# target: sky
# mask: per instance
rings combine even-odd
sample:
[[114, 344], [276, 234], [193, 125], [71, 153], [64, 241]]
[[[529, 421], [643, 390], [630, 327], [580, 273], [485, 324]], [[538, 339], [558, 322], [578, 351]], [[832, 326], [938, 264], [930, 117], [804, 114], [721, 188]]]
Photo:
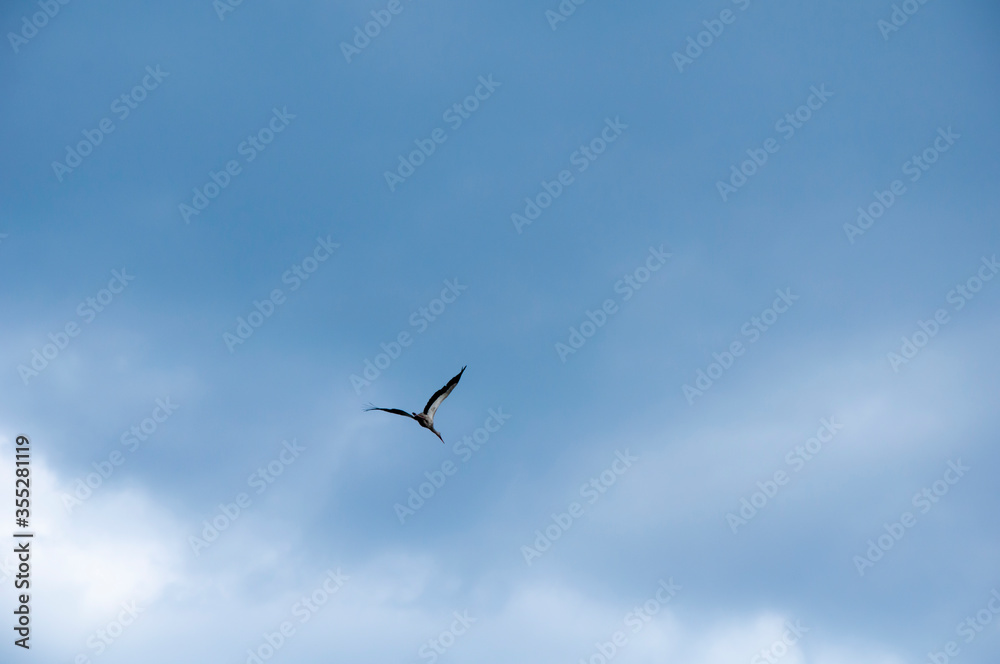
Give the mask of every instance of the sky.
[[[984, 0], [908, 2], [709, 0], [670, 3], [434, 1], [90, 3], [16, 0], [1, 9], [0, 193], [0, 518], [6, 524], [0, 566], [6, 635], [1, 661], [96, 663], [431, 662], [774, 664], [994, 664], [1000, 653], [1000, 531], [997, 520], [1000, 227], [997, 223], [999, 7]], [[30, 651], [13, 644], [16, 436], [30, 439]], [[461, 381], [434, 418], [445, 444], [406, 418], [363, 410], [369, 404], [413, 411], [466, 365]]]

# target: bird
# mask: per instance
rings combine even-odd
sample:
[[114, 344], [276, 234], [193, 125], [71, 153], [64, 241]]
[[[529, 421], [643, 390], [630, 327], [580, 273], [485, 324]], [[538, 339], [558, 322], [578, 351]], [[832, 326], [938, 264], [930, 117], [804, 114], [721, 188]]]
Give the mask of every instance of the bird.
[[454, 390], [466, 368], [464, 365], [460, 372], [455, 376], [443, 387], [433, 394], [427, 403], [422, 413], [409, 413], [401, 409], [376, 407], [370, 404], [365, 408], [365, 412], [377, 410], [413, 418], [421, 426], [430, 430], [444, 443], [440, 433], [433, 426], [434, 415], [442, 403], [450, 394]]

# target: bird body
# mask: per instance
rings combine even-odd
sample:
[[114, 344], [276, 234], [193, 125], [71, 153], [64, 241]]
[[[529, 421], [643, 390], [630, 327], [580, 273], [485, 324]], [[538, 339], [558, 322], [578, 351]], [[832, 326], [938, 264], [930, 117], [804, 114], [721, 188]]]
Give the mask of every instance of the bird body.
[[409, 413], [399, 409], [370, 406], [364, 411], [378, 410], [412, 418], [421, 426], [431, 431], [444, 443], [442, 436], [434, 427], [434, 415], [446, 397], [454, 390], [466, 368], [464, 365], [462, 370], [443, 387], [432, 395], [422, 413]]

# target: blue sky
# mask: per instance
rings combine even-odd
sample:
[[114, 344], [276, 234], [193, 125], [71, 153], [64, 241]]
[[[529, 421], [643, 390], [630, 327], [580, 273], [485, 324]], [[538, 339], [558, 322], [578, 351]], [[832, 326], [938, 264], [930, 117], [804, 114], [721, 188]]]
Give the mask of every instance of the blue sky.
[[[4, 476], [12, 481], [14, 438], [25, 432], [33, 441], [33, 647], [44, 662], [324, 661], [647, 662], [826, 664], [928, 662], [934, 652], [966, 664], [994, 663], [1000, 650], [996, 453], [1000, 281], [997, 272], [998, 8], [989, 2], [792, 2], [584, 3], [558, 22], [559, 3], [244, 2], [222, 14], [210, 1], [110, 7], [18, 1], [4, 6], [0, 169], [1, 443]], [[465, 364], [468, 370], [435, 419], [447, 445], [403, 418], [361, 411], [366, 403], [415, 410]], [[379, 18], [368, 44], [346, 57], [344, 45]], [[367, 361], [388, 366], [362, 386]], [[878, 213], [860, 233], [858, 207]], [[227, 526], [202, 546], [211, 520]], [[327, 600], [303, 613], [302, 596]], [[979, 612], [989, 625], [960, 626]]]

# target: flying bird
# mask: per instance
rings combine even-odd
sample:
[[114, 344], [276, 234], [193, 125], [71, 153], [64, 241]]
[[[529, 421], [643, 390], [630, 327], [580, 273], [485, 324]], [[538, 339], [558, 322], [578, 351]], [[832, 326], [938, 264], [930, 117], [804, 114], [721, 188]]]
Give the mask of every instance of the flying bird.
[[365, 411], [377, 410], [409, 417], [416, 420], [418, 424], [434, 433], [444, 443], [443, 439], [438, 431], [434, 429], [433, 423], [434, 415], [442, 403], [455, 388], [466, 368], [464, 365], [462, 370], [443, 387], [433, 394], [427, 403], [422, 413], [409, 413], [403, 410], [391, 408], [383, 408], [370, 405]]

